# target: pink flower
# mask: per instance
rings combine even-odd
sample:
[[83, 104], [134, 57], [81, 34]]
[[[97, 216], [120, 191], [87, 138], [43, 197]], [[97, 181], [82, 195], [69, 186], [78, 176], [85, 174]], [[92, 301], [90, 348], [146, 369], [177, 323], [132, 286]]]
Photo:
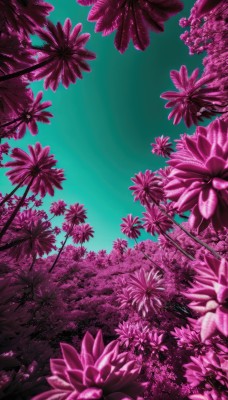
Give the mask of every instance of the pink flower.
[[143, 221], [145, 221], [143, 225], [146, 231], [153, 235], [163, 233], [172, 228], [172, 221], [167, 218], [158, 208], [156, 205], [150, 205], [146, 208], [146, 212], [143, 213], [144, 216]]
[[44, 93], [39, 92], [35, 100], [31, 91], [30, 92], [30, 97], [27, 105], [26, 105], [18, 118], [20, 118], [21, 122], [17, 131], [14, 138], [18, 139], [22, 138], [25, 134], [27, 127], [33, 136], [38, 133], [38, 129], [37, 122], [50, 123], [49, 119], [54, 115], [47, 111], [43, 111], [47, 108], [51, 106], [51, 102], [47, 101], [41, 103], [42, 98]]
[[150, 1], [146, 0], [145, 1], [139, 0], [136, 2], [120, 0], [105, 0], [101, 2], [96, 0], [78, 0], [79, 4], [84, 5], [90, 5], [94, 4], [89, 14], [88, 19], [90, 21], [96, 21], [96, 32], [102, 32], [104, 36], [109, 34], [116, 30], [115, 43], [116, 48], [122, 53], [127, 49], [130, 39], [132, 39], [134, 46], [137, 50], [145, 50], [149, 43], [149, 30], [157, 32], [162, 32], [164, 29], [164, 22], [183, 9], [182, 3], [177, 0], [166, 0], [162, 1], [154, 0]]
[[148, 272], [142, 269], [130, 277], [127, 288], [129, 296], [131, 300], [132, 305], [136, 307], [137, 311], [144, 317], [148, 316], [151, 312], [156, 314], [163, 305], [163, 296], [162, 292], [165, 290], [164, 283], [163, 279], [159, 272], [153, 268]]
[[42, 148], [40, 143], [36, 143], [35, 146], [28, 146], [30, 154], [28, 154], [24, 151], [18, 148], [13, 149], [11, 157], [15, 160], [6, 163], [5, 166], [12, 168], [6, 174], [14, 185], [23, 182], [23, 185], [28, 185], [33, 178], [33, 182], [30, 189], [36, 194], [40, 194], [43, 198], [48, 192], [52, 197], [54, 194], [54, 187], [62, 190], [61, 182], [65, 179], [63, 175], [63, 170], [55, 168], [53, 168], [57, 163], [53, 155], [49, 155], [50, 147], [48, 146]]
[[176, 92], [170, 91], [162, 93], [161, 98], [169, 100], [165, 107], [173, 109], [169, 115], [168, 119], [174, 118], [174, 124], [179, 124], [182, 118], [183, 118], [187, 127], [189, 127], [193, 124], [197, 125], [199, 121], [202, 121], [204, 117], [209, 118], [214, 115], [216, 106], [221, 106], [224, 96], [219, 88], [220, 87], [206, 87], [204, 86], [212, 82], [215, 78], [214, 74], [207, 75], [197, 80], [199, 69], [195, 69], [190, 77], [188, 77], [188, 72], [186, 66], [182, 64], [180, 71], [174, 70], [170, 71], [170, 76], [175, 86], [180, 92]]
[[122, 219], [123, 223], [119, 226], [121, 226], [121, 232], [125, 234], [128, 237], [133, 239], [137, 239], [140, 235], [140, 230], [142, 227], [142, 225], [139, 219], [139, 217], [133, 217], [130, 213], [127, 217], [123, 218]]
[[204, 230], [211, 221], [215, 230], [221, 230], [223, 226], [228, 226], [228, 214], [227, 210], [228, 202], [228, 140], [227, 127], [225, 122], [217, 119], [210, 124], [207, 128], [199, 127], [193, 136], [186, 136], [184, 147], [171, 155], [171, 159], [168, 163], [174, 168], [169, 176], [169, 182], [165, 187], [167, 197], [175, 201], [179, 212], [183, 212], [189, 210], [193, 210], [189, 221], [192, 227]]
[[56, 27], [49, 21], [48, 21], [46, 30], [38, 28], [37, 33], [41, 39], [47, 43], [39, 51], [38, 63], [48, 62], [45, 65], [34, 72], [35, 79], [45, 78], [44, 85], [45, 89], [50, 88], [55, 91], [61, 81], [66, 88], [78, 78], [82, 79], [82, 75], [81, 70], [90, 71], [90, 67], [85, 60], [87, 59], [91, 60], [95, 58], [95, 54], [90, 51], [85, 49], [84, 47], [91, 35], [87, 33], [80, 35], [82, 24], [76, 24], [71, 33], [72, 25], [70, 19], [66, 19], [63, 26], [58, 22]]
[[89, 332], [86, 333], [82, 342], [80, 355], [71, 345], [64, 343], [60, 343], [63, 359], [50, 359], [50, 366], [53, 375], [47, 379], [53, 390], [43, 393], [34, 397], [33, 400], [50, 400], [55, 398], [61, 400], [68, 398], [79, 400], [93, 399], [116, 400], [124, 399], [133, 400], [143, 400], [141, 395], [144, 385], [136, 382], [136, 380], [139, 374], [139, 370], [136, 366], [134, 361], [128, 361], [128, 353], [119, 353], [119, 345], [117, 341], [113, 341], [105, 347], [103, 342], [101, 330], [99, 331], [94, 339]]
[[201, 356], [195, 357], [191, 357], [191, 362], [183, 366], [187, 369], [185, 375], [187, 380], [193, 388], [203, 383], [206, 384], [206, 388], [220, 387], [221, 393], [226, 389], [228, 384], [227, 369], [227, 357], [225, 357], [220, 354], [216, 354], [213, 350], [209, 350], [206, 354]]
[[204, 342], [209, 337], [213, 335], [216, 330], [220, 331], [223, 335], [228, 336], [228, 263], [224, 258], [220, 261], [206, 255], [204, 262], [197, 263], [196, 267], [197, 269], [197, 274], [195, 278], [196, 281], [192, 288], [185, 294], [192, 302], [188, 305], [195, 311], [204, 315], [200, 318], [201, 326], [201, 337]]
[[65, 216], [66, 222], [70, 224], [71, 225], [77, 225], [81, 223], [84, 223], [87, 217], [86, 216], [86, 210], [84, 209], [84, 205], [80, 205], [79, 203], [75, 203], [75, 204], [70, 206], [70, 207], [66, 212]]
[[164, 137], [162, 134], [160, 137], [156, 137], [155, 139], [155, 143], [153, 143], [151, 144], [152, 148], [152, 153], [163, 157], [169, 157], [171, 152], [173, 151], [171, 142], [169, 142], [170, 138], [171, 137]]
[[89, 224], [85, 223], [86, 224], [79, 225], [74, 227], [72, 235], [73, 239], [73, 242], [77, 244], [78, 243], [83, 243], [90, 240], [90, 238], [94, 237], [94, 231], [92, 227]]
[[56, 216], [59, 216], [64, 214], [66, 209], [66, 205], [67, 205], [63, 200], [59, 200], [57, 201], [52, 203], [50, 208], [50, 212]]
[[135, 175], [135, 177], [131, 179], [135, 185], [134, 186], [130, 186], [129, 189], [133, 191], [134, 199], [135, 201], [139, 200], [143, 206], [144, 205], [147, 204], [151, 202], [158, 202], [162, 199], [163, 195], [163, 190], [161, 184], [161, 180], [157, 177], [155, 175], [152, 171], [146, 169], [145, 173], [139, 172], [139, 173]]
[[31, 255], [35, 256], [39, 255], [41, 257], [45, 254], [47, 254], [54, 249], [55, 237], [49, 223], [41, 219], [36, 211], [28, 210], [23, 212], [15, 218], [13, 225], [11, 228], [10, 233], [13, 234], [13, 242], [18, 240], [18, 244], [10, 249], [10, 255], [17, 259]]

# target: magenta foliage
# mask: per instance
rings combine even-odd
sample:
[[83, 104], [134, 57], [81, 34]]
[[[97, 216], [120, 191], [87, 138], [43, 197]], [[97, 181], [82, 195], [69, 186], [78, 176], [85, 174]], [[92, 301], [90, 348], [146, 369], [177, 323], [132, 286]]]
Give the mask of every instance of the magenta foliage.
[[35, 32], [38, 27], [43, 26], [47, 22], [47, 18], [50, 13], [53, 9], [53, 6], [49, 3], [45, 2], [42, 0], [10, 0], [6, 2], [4, 0], [0, 0], [0, 14], [1, 28], [9, 32], [17, 32], [21, 35], [27, 35]]
[[121, 225], [121, 230], [126, 236], [130, 238], [137, 239], [140, 235], [140, 230], [142, 227], [142, 225], [138, 217], [134, 217], [130, 214], [126, 217], [121, 219], [123, 220], [123, 221]]
[[134, 200], [136, 201], [139, 200], [143, 205], [147, 204], [151, 202], [159, 202], [163, 197], [163, 190], [162, 188], [160, 179], [157, 177], [155, 175], [152, 171], [146, 169], [145, 173], [140, 172], [137, 174], [135, 176], [132, 180], [135, 185], [134, 186], [130, 186], [129, 189], [133, 191]]
[[192, 302], [188, 305], [198, 313], [204, 315], [200, 318], [201, 328], [201, 337], [203, 341], [214, 334], [217, 328], [223, 335], [228, 336], [228, 309], [227, 305], [228, 297], [228, 264], [226, 260], [222, 258], [221, 262], [210, 257], [206, 257], [204, 262], [197, 262], [195, 266], [197, 272], [195, 278], [196, 280], [192, 289], [190, 289], [186, 295]]
[[84, 34], [80, 34], [82, 28], [82, 24], [76, 24], [71, 33], [72, 25], [71, 20], [67, 18], [63, 26], [58, 22], [56, 27], [49, 21], [47, 25], [47, 29], [38, 29], [37, 33], [42, 40], [44, 40], [45, 44], [39, 51], [38, 62], [47, 64], [34, 73], [34, 78], [37, 79], [45, 78], [44, 84], [46, 89], [49, 87], [55, 91], [61, 81], [66, 88], [78, 78], [82, 79], [82, 75], [81, 70], [90, 71], [90, 67], [85, 60], [91, 60], [96, 57], [94, 53], [83, 48], [91, 36], [88, 33]]
[[11, 168], [7, 173], [8, 176], [13, 184], [18, 184], [23, 182], [23, 185], [29, 184], [32, 179], [33, 181], [31, 189], [35, 194], [39, 194], [43, 197], [48, 193], [53, 196], [54, 194], [54, 188], [62, 189], [61, 182], [65, 179], [63, 175], [63, 170], [54, 168], [57, 162], [53, 155], [49, 155], [50, 147], [48, 146], [43, 148], [39, 142], [34, 146], [29, 146], [29, 150], [30, 154], [28, 154], [24, 151], [18, 148], [13, 149], [11, 157], [14, 159], [6, 163], [5, 166]]
[[118, 0], [118, 2], [111, 0], [97, 1], [99, 0], [78, 0], [79, 4], [86, 6], [93, 5], [87, 20], [96, 22], [95, 32], [103, 32], [103, 35], [107, 35], [116, 30], [115, 43], [116, 48], [122, 53], [126, 51], [130, 41], [132, 39], [134, 46], [137, 50], [145, 50], [148, 46], [150, 42], [149, 35], [149, 31], [162, 32], [164, 29], [164, 22], [174, 15], [181, 11], [183, 7], [181, 2], [178, 0], [165, 0], [161, 2], [157, 0], [147, 1], [139, 0], [135, 2], [130, 1]]
[[146, 231], [152, 234], [152, 235], [163, 233], [172, 228], [172, 221], [165, 216], [158, 208], [156, 205], [148, 205], [150, 206], [146, 207], [146, 212], [143, 213], [144, 217], [143, 218], [144, 223], [143, 225]]
[[50, 212], [56, 216], [63, 215], [65, 212], [67, 204], [62, 200], [60, 200], [52, 203], [50, 208]]
[[15, 138], [18, 139], [22, 138], [26, 132], [26, 128], [28, 128], [32, 135], [37, 135], [38, 129], [37, 122], [50, 123], [49, 117], [50, 118], [54, 116], [48, 111], [45, 111], [45, 109], [51, 106], [51, 102], [47, 101], [41, 103], [42, 98], [44, 94], [40, 91], [34, 100], [32, 91], [28, 103], [21, 113], [19, 117], [15, 118], [18, 120], [18, 118], [21, 122], [16, 133]]
[[129, 361], [126, 353], [119, 352], [119, 345], [117, 341], [113, 341], [105, 347], [104, 345], [101, 331], [99, 331], [94, 339], [89, 332], [86, 332], [82, 342], [80, 355], [71, 345], [64, 343], [60, 343], [63, 359], [50, 359], [50, 365], [52, 376], [46, 379], [53, 389], [50, 391], [34, 397], [33, 400], [39, 400], [50, 399], [57, 396], [60, 400], [70, 396], [78, 400], [95, 399], [116, 400], [123, 398], [131, 400], [139, 400], [143, 398], [139, 395], [142, 394], [143, 385], [135, 382], [139, 374], [139, 370], [133, 361]]
[[224, 226], [228, 226], [228, 215], [227, 211], [228, 201], [228, 167], [227, 163], [228, 157], [228, 143], [227, 126], [225, 122], [221, 120], [214, 120], [207, 128], [201, 127], [197, 128], [196, 133], [192, 136], [186, 136], [184, 142], [184, 147], [171, 155], [171, 159], [169, 163], [173, 168], [169, 176], [169, 182], [165, 187], [167, 197], [175, 200], [179, 211], [193, 210], [190, 219], [191, 226], [202, 230], [211, 223], [216, 231]]
[[169, 157], [172, 151], [173, 151], [171, 142], [169, 142], [170, 138], [170, 137], [162, 135], [160, 137], [156, 137], [155, 139], [155, 143], [153, 143], [151, 144], [152, 148], [152, 153], [163, 157]]
[[[54, 195], [56, 189], [61, 189], [64, 176], [48, 146], [42, 147], [40, 143], [30, 146], [28, 153], [21, 149], [8, 145], [7, 139], [21, 139], [28, 129], [33, 136], [38, 134], [39, 123], [49, 123], [52, 115], [48, 110], [52, 102], [44, 100], [42, 91], [34, 95], [29, 85], [33, 80], [44, 79], [44, 86], [55, 91], [61, 82], [66, 88], [82, 76], [82, 71], [91, 71], [87, 61], [95, 58], [95, 54], [84, 48], [90, 37], [88, 33], [81, 33], [82, 23], [73, 27], [70, 19], [55, 25], [48, 18], [53, 6], [42, 0], [0, 0], [0, 142], [0, 166], [10, 168], [6, 174], [14, 186], [10, 194], [0, 194], [0, 293], [0, 351], [0, 399], [5, 400], [43, 399], [56, 400], [134, 400], [227, 400], [228, 272], [228, 186], [227, 95], [227, 5], [225, 0], [196, 0], [189, 18], [180, 19], [180, 26], [188, 29], [180, 36], [192, 54], [204, 52], [202, 76], [198, 79], [198, 68], [189, 77], [186, 65], [169, 73], [177, 91], [164, 92], [161, 97], [169, 101], [165, 106], [172, 109], [169, 117], [176, 125], [183, 119], [187, 127], [218, 114], [221, 116], [205, 127], [199, 126], [193, 134], [182, 133], [176, 141], [176, 151], [172, 149], [171, 137], [162, 135], [155, 138], [151, 153], [169, 158], [167, 167], [137, 173], [130, 188], [136, 201], [141, 202], [143, 218], [129, 214], [122, 219], [121, 232], [136, 242], [133, 249], [126, 239], [118, 238], [113, 242], [112, 250], [88, 251], [84, 244], [94, 236], [93, 228], [86, 222], [87, 210], [77, 202], [68, 206], [64, 200], [53, 200], [48, 213], [40, 207], [45, 203], [39, 196]], [[145, 50], [149, 44], [149, 30], [160, 32], [164, 30], [164, 22], [183, 8], [180, 0], [77, 0], [82, 5], [92, 6], [88, 19], [96, 23], [95, 30], [107, 35], [115, 31], [115, 46], [123, 54], [132, 39], [135, 49]], [[156, 243], [151, 240], [137, 242], [142, 230], [158, 236]], [[40, 46], [33, 46], [30, 34], [37, 35], [44, 43]]]
[[189, 78], [186, 66], [182, 65], [179, 71], [174, 70], [170, 72], [170, 76], [175, 86], [180, 92], [176, 92], [170, 91], [162, 93], [161, 98], [168, 100], [168, 102], [165, 107], [173, 109], [169, 115], [168, 119], [174, 118], [173, 124], [179, 124], [183, 117], [186, 127], [189, 127], [193, 124], [197, 125], [204, 117], [209, 118], [215, 114], [219, 106], [222, 107], [224, 99], [224, 95], [221, 91], [219, 85], [211, 87], [207, 87], [215, 78], [215, 74], [209, 74], [204, 76], [198, 80], [197, 79], [199, 73], [199, 69], [194, 70]]

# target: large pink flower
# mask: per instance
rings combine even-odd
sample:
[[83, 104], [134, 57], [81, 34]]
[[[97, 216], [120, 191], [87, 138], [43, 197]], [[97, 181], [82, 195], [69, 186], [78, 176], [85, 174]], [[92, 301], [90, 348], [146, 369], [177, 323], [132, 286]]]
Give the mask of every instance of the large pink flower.
[[53, 389], [43, 393], [34, 397], [33, 400], [63, 400], [67, 399], [78, 400], [97, 400], [101, 399], [108, 400], [144, 400], [141, 396], [144, 385], [136, 382], [136, 380], [139, 374], [139, 370], [136, 366], [134, 361], [128, 361], [128, 353], [119, 353], [119, 345], [117, 341], [113, 341], [105, 347], [104, 345], [101, 331], [99, 331], [94, 339], [89, 332], [86, 333], [82, 342], [80, 355], [71, 345], [65, 343], [61, 343], [62, 359], [51, 359], [50, 364], [52, 376], [46, 379]]
[[138, 217], [133, 217], [130, 213], [127, 217], [123, 218], [122, 219], [121, 230], [126, 236], [133, 239], [137, 239], [140, 235], [140, 230], [142, 227], [142, 225]]
[[153, 202], [158, 202], [162, 199], [163, 195], [163, 191], [160, 178], [156, 177], [154, 173], [150, 170], [146, 170], [145, 173], [140, 172], [137, 174], [135, 176], [132, 180], [135, 185], [134, 186], [130, 186], [129, 189], [133, 191], [134, 199], [135, 201], [139, 200], [143, 206], [144, 205]]
[[87, 6], [94, 4], [89, 14], [88, 19], [90, 21], [96, 21], [96, 32], [102, 32], [105, 36], [116, 30], [115, 43], [116, 48], [122, 53], [127, 49], [130, 39], [132, 39], [135, 48], [139, 50], [144, 50], [150, 44], [149, 35], [149, 30], [157, 32], [162, 32], [164, 29], [164, 22], [183, 9], [182, 3], [178, 0], [139, 0], [135, 1], [127, 0], [102, 0], [78, 0], [79, 4]]
[[51, 87], [50, 88], [55, 91], [61, 81], [63, 85], [67, 88], [71, 82], [74, 84], [77, 78], [82, 79], [82, 75], [81, 70], [90, 71], [90, 67], [86, 61], [87, 59], [91, 60], [95, 58], [95, 54], [90, 51], [83, 48], [91, 36], [88, 33], [80, 34], [82, 28], [82, 24], [76, 24], [71, 33], [72, 25], [70, 19], [66, 19], [63, 26], [58, 22], [56, 28], [49, 20], [48, 22], [46, 30], [38, 28], [37, 33], [41, 39], [47, 43], [39, 50], [39, 55], [38, 59], [39, 63], [48, 62], [44, 66], [38, 69], [34, 74], [35, 79], [45, 78], [45, 88]]
[[203, 315], [200, 319], [201, 325], [201, 337], [203, 341], [212, 335], [216, 330], [220, 331], [223, 335], [228, 336], [228, 263], [224, 258], [220, 261], [211, 257], [207, 256], [204, 262], [197, 263], [197, 273], [193, 287], [189, 291], [186, 295], [192, 302], [188, 305], [195, 311]]
[[187, 210], [192, 210], [192, 214], [189, 221], [192, 227], [203, 230], [212, 222], [214, 229], [219, 231], [224, 226], [228, 226], [228, 139], [227, 126], [225, 122], [220, 120], [214, 120], [207, 128], [199, 127], [194, 135], [185, 137], [185, 144], [183, 148], [171, 155], [171, 159], [168, 163], [174, 168], [169, 175], [169, 182], [165, 187], [167, 197], [175, 201], [179, 212], [183, 212]]
[[173, 109], [169, 115], [168, 119], [174, 118], [173, 124], [179, 124], [182, 118], [183, 118], [187, 127], [189, 127], [193, 124], [197, 125], [199, 121], [202, 121], [204, 117], [209, 118], [215, 114], [216, 106], [222, 107], [222, 104], [224, 100], [224, 96], [219, 87], [209, 87], [204, 85], [210, 84], [215, 78], [214, 74], [207, 75], [197, 80], [199, 69], [195, 69], [190, 77], [188, 77], [188, 72], [186, 66], [182, 64], [180, 71], [174, 70], [170, 71], [170, 76], [175, 86], [180, 92], [169, 91], [162, 93], [161, 98], [169, 100], [165, 107]]
[[62, 190], [61, 182], [65, 179], [63, 175], [63, 170], [55, 168], [53, 168], [57, 163], [53, 155], [49, 155], [50, 147], [48, 146], [42, 148], [40, 143], [36, 143], [35, 146], [28, 146], [30, 154], [18, 148], [13, 149], [11, 157], [14, 159], [6, 163], [5, 166], [11, 168], [6, 174], [14, 185], [23, 182], [23, 185], [28, 185], [31, 181], [32, 178], [34, 180], [30, 189], [36, 194], [39, 194], [43, 197], [48, 193], [53, 196], [54, 194], [54, 187]]
[[164, 303], [164, 297], [163, 293], [165, 290], [164, 281], [159, 271], [155, 270], [153, 267], [149, 272], [142, 269], [130, 277], [127, 288], [128, 295], [132, 305], [136, 307], [137, 310], [144, 318], [152, 313], [157, 313]]

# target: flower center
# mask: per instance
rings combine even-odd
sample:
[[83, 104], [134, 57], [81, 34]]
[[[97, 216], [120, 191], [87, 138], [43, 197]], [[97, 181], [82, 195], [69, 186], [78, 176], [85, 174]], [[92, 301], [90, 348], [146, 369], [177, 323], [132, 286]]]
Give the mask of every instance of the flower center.
[[58, 57], [62, 60], [68, 60], [72, 58], [73, 52], [72, 48], [70, 46], [66, 45], [61, 47], [60, 46], [57, 50], [57, 53]]

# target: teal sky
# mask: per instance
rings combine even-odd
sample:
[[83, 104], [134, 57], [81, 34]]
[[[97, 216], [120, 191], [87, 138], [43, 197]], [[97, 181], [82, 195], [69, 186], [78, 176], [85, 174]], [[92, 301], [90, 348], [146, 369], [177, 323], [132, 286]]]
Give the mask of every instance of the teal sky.
[[[189, 57], [188, 49], [178, 37], [184, 31], [177, 25], [181, 16], [188, 16], [191, 4], [186, 6], [183, 12], [165, 23], [165, 33], [159, 34], [151, 33], [151, 44], [145, 52], [140, 52], [131, 47], [122, 55], [113, 47], [114, 35], [103, 37], [98, 33], [94, 33], [94, 24], [87, 22], [87, 15], [90, 8], [80, 6], [73, 0], [50, 0], [56, 10], [50, 15], [53, 22], [64, 22], [65, 18], [70, 17], [74, 25], [80, 21], [83, 25], [83, 32], [90, 32], [92, 36], [86, 47], [97, 54], [97, 59], [90, 63], [92, 72], [83, 74], [83, 79], [70, 86], [67, 90], [60, 86], [56, 92], [45, 91], [44, 98], [53, 102], [50, 110], [54, 115], [50, 125], [39, 124], [39, 135], [32, 137], [29, 132], [21, 141], [10, 141], [12, 146], [27, 149], [28, 144], [33, 144], [39, 141], [44, 146], [48, 145], [59, 162], [58, 167], [64, 169], [66, 178], [62, 191], [56, 191], [54, 198], [47, 196], [44, 200], [44, 207], [47, 211], [52, 200], [63, 199], [69, 204], [80, 202], [88, 211], [88, 222], [94, 227], [95, 236], [87, 246], [89, 250], [111, 249], [113, 241], [118, 237], [124, 237], [120, 231], [121, 218], [128, 214], [141, 215], [142, 207], [134, 202], [132, 195], [128, 188], [135, 173], [148, 169], [155, 170], [165, 165], [164, 159], [151, 154], [151, 144], [156, 136], [167, 135], [174, 139], [188, 130], [183, 123], [175, 127], [168, 120], [168, 111], [164, 108], [165, 102], [160, 97], [160, 93], [174, 88], [169, 77], [170, 69], [179, 69], [182, 64], [186, 64], [190, 72], [202, 63], [198, 56]], [[6, 177], [3, 177], [2, 191], [8, 191], [12, 188]], [[43, 80], [32, 85], [35, 94], [43, 88]], [[150, 237], [145, 234], [144, 239]]]

